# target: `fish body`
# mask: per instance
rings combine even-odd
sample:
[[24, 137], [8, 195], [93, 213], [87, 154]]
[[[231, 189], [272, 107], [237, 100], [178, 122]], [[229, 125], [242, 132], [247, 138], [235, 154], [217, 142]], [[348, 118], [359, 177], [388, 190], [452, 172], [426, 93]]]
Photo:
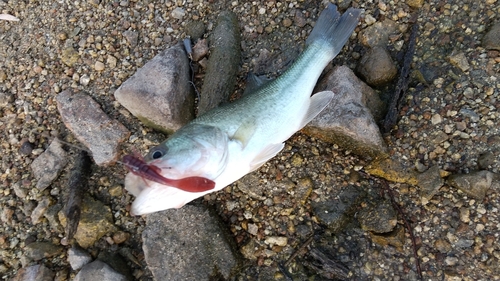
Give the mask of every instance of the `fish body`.
[[139, 215], [172, 208], [179, 208], [191, 201], [210, 192], [219, 190], [258, 168], [282, 150], [285, 141], [303, 127], [325, 108], [333, 97], [333, 91], [324, 91], [311, 96], [314, 87], [324, 68], [340, 51], [358, 23], [361, 10], [349, 8], [341, 17], [335, 5], [331, 4], [321, 14], [314, 28], [306, 42], [306, 47], [294, 64], [278, 78], [261, 86], [251, 93], [232, 103], [218, 107], [198, 117], [180, 129], [164, 142], [150, 150], [145, 158], [149, 165], [153, 165], [161, 169], [161, 174], [168, 178], [177, 179], [196, 176], [206, 178], [215, 182], [214, 189], [201, 192], [188, 192], [154, 182], [150, 182], [146, 185], [142, 178], [133, 173], [128, 174], [125, 181], [125, 188], [137, 197], [132, 206], [132, 214]]

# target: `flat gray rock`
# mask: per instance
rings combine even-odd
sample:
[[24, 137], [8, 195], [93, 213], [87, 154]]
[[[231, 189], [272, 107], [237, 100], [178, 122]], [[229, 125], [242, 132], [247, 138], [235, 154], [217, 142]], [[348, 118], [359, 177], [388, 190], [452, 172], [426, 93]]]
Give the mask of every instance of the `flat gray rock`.
[[44, 258], [49, 258], [58, 255], [63, 252], [63, 247], [59, 245], [56, 245], [50, 242], [34, 242], [29, 244], [28, 244], [25, 249], [25, 253], [26, 257], [30, 260], [38, 261]]
[[143, 124], [159, 130], [166, 133], [172, 133], [187, 123], [194, 118], [194, 96], [191, 90], [188, 59], [186, 53], [181, 45], [177, 45], [163, 51], [152, 59], [141, 68], [131, 77], [127, 80], [115, 91], [114, 95], [117, 101], [139, 119]]
[[356, 207], [366, 195], [365, 192], [356, 186], [351, 185], [344, 188], [337, 198], [322, 202], [318, 202], [312, 201], [311, 203], [312, 209], [314, 214], [322, 224], [326, 225], [329, 229], [335, 233], [340, 232], [350, 221], [356, 211]]
[[232, 245], [232, 241], [225, 227], [221, 225], [217, 216], [213, 214], [203, 205], [187, 205], [180, 209], [172, 209], [147, 215], [147, 224], [142, 236], [145, 259], [153, 275], [156, 280], [175, 280], [179, 281], [188, 280], [204, 281], [220, 274], [227, 280], [240, 264], [239, 254]]
[[444, 184], [444, 180], [440, 174], [440, 170], [438, 166], [432, 166], [426, 171], [422, 173], [417, 175], [417, 179], [420, 190], [420, 196], [428, 200], [430, 200], [439, 190]]
[[[74, 281], [88, 281], [92, 280], [105, 281], [128, 281], [128, 279], [123, 275], [114, 270], [114, 269], [105, 263], [99, 260], [97, 260], [84, 266], [76, 276], [75, 275]], [[166, 280], [168, 279], [163, 279]]]
[[70, 90], [66, 90], [57, 96], [57, 106], [63, 121], [67, 128], [72, 131], [76, 138], [92, 151], [92, 156], [97, 165], [107, 165], [115, 162], [118, 158], [118, 148], [119, 144], [128, 138], [131, 133], [121, 123], [108, 117], [101, 108], [102, 107], [89, 96], [83, 93], [74, 93]]
[[84, 266], [92, 261], [92, 258], [90, 254], [84, 250], [77, 246], [72, 246], [68, 251], [68, 261], [70, 265], [73, 270], [78, 270]]
[[61, 144], [57, 139], [54, 139], [50, 145], [45, 152], [44, 152], [33, 161], [31, 165], [31, 168], [35, 177], [37, 181], [36, 187], [41, 190], [43, 190], [49, 186], [58, 176], [64, 167], [67, 163], [67, 153], [62, 149]]
[[315, 91], [332, 90], [335, 94], [333, 100], [325, 109], [304, 128], [304, 132], [315, 137], [327, 142], [334, 143], [361, 156], [382, 157], [387, 153], [387, 147], [383, 139], [379, 129], [375, 121], [374, 116], [380, 117], [382, 113], [383, 104], [377, 94], [357, 77], [348, 67], [342, 66], [337, 66], [317, 85]]
[[53, 281], [54, 279], [55, 274], [49, 269], [43, 265], [32, 265], [34, 266], [29, 266], [25, 268], [20, 269], [16, 275], [13, 279], [10, 280], [14, 281]]
[[484, 48], [494, 50], [499, 50], [500, 52], [500, 20], [493, 25], [483, 38], [482, 40], [482, 44]]
[[497, 177], [498, 177], [495, 173], [485, 170], [481, 170], [465, 174], [457, 174], [449, 176], [447, 180], [447, 183], [452, 186], [457, 188], [471, 197], [479, 200], [483, 200], [485, 198], [487, 190], [492, 186], [494, 180], [498, 180]]

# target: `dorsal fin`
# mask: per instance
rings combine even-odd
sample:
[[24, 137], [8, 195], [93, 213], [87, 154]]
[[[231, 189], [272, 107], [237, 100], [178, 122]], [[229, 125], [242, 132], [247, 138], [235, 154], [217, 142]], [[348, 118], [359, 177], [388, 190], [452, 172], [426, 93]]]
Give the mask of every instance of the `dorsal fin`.
[[253, 72], [249, 72], [247, 76], [246, 83], [246, 87], [242, 95], [246, 95], [256, 91], [258, 89], [262, 87], [270, 82], [274, 80], [275, 79], [271, 79], [264, 75], [256, 76]]

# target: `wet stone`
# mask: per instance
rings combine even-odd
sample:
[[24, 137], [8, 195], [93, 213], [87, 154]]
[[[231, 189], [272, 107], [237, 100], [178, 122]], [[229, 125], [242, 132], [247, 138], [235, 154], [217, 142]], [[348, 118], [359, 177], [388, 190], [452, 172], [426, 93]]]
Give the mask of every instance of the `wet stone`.
[[53, 272], [48, 268], [43, 265], [33, 265], [25, 268], [21, 268], [18, 272], [15, 277], [10, 280], [12, 281], [53, 281], [55, 273]]
[[61, 246], [55, 245], [49, 242], [35, 242], [31, 243], [26, 246], [25, 255], [31, 260], [37, 261], [46, 258], [52, 257], [58, 255], [63, 252], [63, 247]]
[[464, 53], [462, 52], [450, 56], [449, 59], [452, 65], [456, 66], [464, 72], [468, 71], [470, 68], [470, 66]]
[[325, 225], [335, 233], [340, 231], [348, 224], [351, 219], [356, 207], [359, 203], [365, 194], [355, 186], [349, 186], [341, 192], [338, 199], [333, 199], [322, 202], [312, 202], [311, 204], [314, 214], [319, 221], [321, 223]]
[[389, 200], [371, 199], [365, 204], [368, 205], [357, 212], [357, 218], [360, 224], [362, 229], [366, 231], [371, 231], [377, 233], [385, 233], [389, 232], [393, 230], [397, 223], [397, 214]]
[[138, 32], [129, 30], [128, 30], [124, 32], [123, 31], [123, 35], [127, 40], [131, 47], [133, 47], [137, 46], [138, 40], [138, 36], [139, 36]]
[[288, 240], [287, 237], [274, 236], [270, 236], [265, 238], [265, 243], [270, 245], [273, 246], [273, 245], [282, 246], [282, 247], [287, 245], [288, 244]]
[[72, 47], [68, 47], [62, 50], [62, 52], [61, 59], [63, 63], [70, 67], [72, 66], [78, 61], [79, 57], [79, 53]]
[[205, 57], [207, 54], [209, 49], [207, 43], [207, 42], [205, 39], [201, 39], [193, 46], [192, 51], [192, 60], [197, 62], [198, 61]]
[[477, 159], [479, 169], [488, 169], [489, 167], [494, 165], [498, 158], [491, 152], [485, 152], [478, 157], [478, 161]]
[[23, 155], [29, 155], [33, 151], [34, 145], [27, 140], [23, 140], [21, 144], [19, 149], [19, 153]]
[[365, 46], [369, 47], [382, 46], [387, 45], [389, 36], [397, 31], [397, 23], [391, 20], [387, 19], [382, 22], [377, 22], [369, 26], [360, 32], [358, 36], [359, 41]]
[[84, 266], [92, 261], [92, 258], [90, 254], [77, 246], [72, 246], [68, 251], [68, 261], [70, 265], [73, 270], [78, 270]]
[[426, 198], [424, 199], [430, 200], [439, 190], [444, 184], [444, 180], [440, 174], [440, 170], [438, 166], [433, 166], [426, 171], [422, 173], [417, 175], [418, 186], [420, 187], [420, 196]]
[[206, 29], [205, 24], [201, 21], [191, 21], [186, 24], [185, 30], [186, 34], [190, 37], [193, 42], [197, 42], [197, 40], [201, 38], [204, 34]]
[[[117, 252], [101, 251], [96, 259], [101, 261], [110, 266], [114, 270], [118, 273], [126, 277], [131, 277], [131, 272], [130, 267], [125, 259], [122, 255], [122, 254]], [[129, 281], [132, 278], [128, 278]]]
[[447, 179], [447, 183], [452, 186], [457, 188], [469, 196], [481, 200], [483, 200], [486, 195], [487, 190], [492, 186], [493, 179], [495, 178], [495, 174], [491, 172], [484, 170], [480, 170], [482, 171], [477, 171], [466, 174], [458, 174], [452, 175]]
[[434, 246], [439, 252], [443, 253], [447, 253], [451, 251], [452, 249], [451, 244], [447, 241], [444, 239], [438, 239], [434, 242]]
[[499, 50], [500, 52], [500, 21], [497, 21], [491, 28], [482, 39], [482, 44], [484, 48], [492, 50]]
[[373, 232], [370, 232], [370, 236], [373, 242], [378, 244], [382, 246], [386, 246], [388, 245], [392, 246], [396, 248], [400, 251], [402, 251], [405, 243], [405, 231], [404, 227], [400, 226], [396, 226], [395, 229], [390, 232], [382, 234], [378, 234]]
[[84, 266], [76, 276], [75, 275], [74, 281], [98, 280], [121, 281], [128, 281], [128, 278], [114, 270], [114, 269], [105, 263], [99, 260], [97, 260]]
[[37, 206], [33, 211], [31, 215], [31, 219], [33, 224], [38, 224], [41, 220], [42, 216], [44, 215], [50, 204], [50, 199], [47, 197], [46, 197], [39, 201], [39, 202]]
[[393, 182], [404, 183], [408, 183], [414, 185], [418, 184], [416, 177], [417, 176], [416, 172], [410, 169], [404, 165], [397, 159], [389, 158], [385, 158], [387, 159], [376, 160], [371, 163], [366, 169], [369, 174], [383, 178]]
[[377, 46], [370, 49], [361, 59], [358, 65], [357, 70], [359, 74], [363, 77], [368, 85], [376, 86], [380, 86], [386, 84], [391, 81], [396, 77], [397, 73], [397, 69], [388, 51], [383, 47]]
[[31, 168], [35, 177], [37, 181], [36, 187], [41, 190], [43, 190], [49, 186], [58, 176], [67, 163], [67, 153], [63, 149], [60, 142], [56, 139], [54, 139], [46, 151], [44, 152], [33, 161], [31, 165]]
[[72, 93], [71, 90], [66, 90], [58, 95], [56, 99], [58, 108], [64, 123], [73, 133], [77, 139], [90, 149], [94, 161], [99, 165], [105, 165], [110, 164], [118, 159], [118, 148], [119, 144], [127, 139], [130, 133], [121, 123], [108, 117], [101, 108], [102, 107], [89, 96], [83, 93]]

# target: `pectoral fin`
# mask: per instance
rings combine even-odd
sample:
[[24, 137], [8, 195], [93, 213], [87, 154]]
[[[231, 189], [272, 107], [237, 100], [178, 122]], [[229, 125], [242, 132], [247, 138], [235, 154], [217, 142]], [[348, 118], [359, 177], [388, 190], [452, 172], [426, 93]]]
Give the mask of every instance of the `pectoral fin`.
[[310, 98], [310, 105], [308, 110], [307, 113], [302, 121], [300, 128], [302, 128], [313, 119], [329, 104], [335, 94], [331, 91], [323, 91], [315, 94]]
[[250, 121], [243, 123], [237, 130], [233, 136], [232, 139], [238, 140], [242, 145], [242, 148], [245, 148], [251, 138], [254, 134], [256, 129], [256, 125], [254, 121]]
[[266, 162], [272, 158], [282, 150], [284, 146], [284, 143], [280, 143], [278, 144], [271, 144], [269, 145], [263, 150], [251, 161], [250, 166], [250, 172], [252, 172], [259, 168], [261, 166]]

